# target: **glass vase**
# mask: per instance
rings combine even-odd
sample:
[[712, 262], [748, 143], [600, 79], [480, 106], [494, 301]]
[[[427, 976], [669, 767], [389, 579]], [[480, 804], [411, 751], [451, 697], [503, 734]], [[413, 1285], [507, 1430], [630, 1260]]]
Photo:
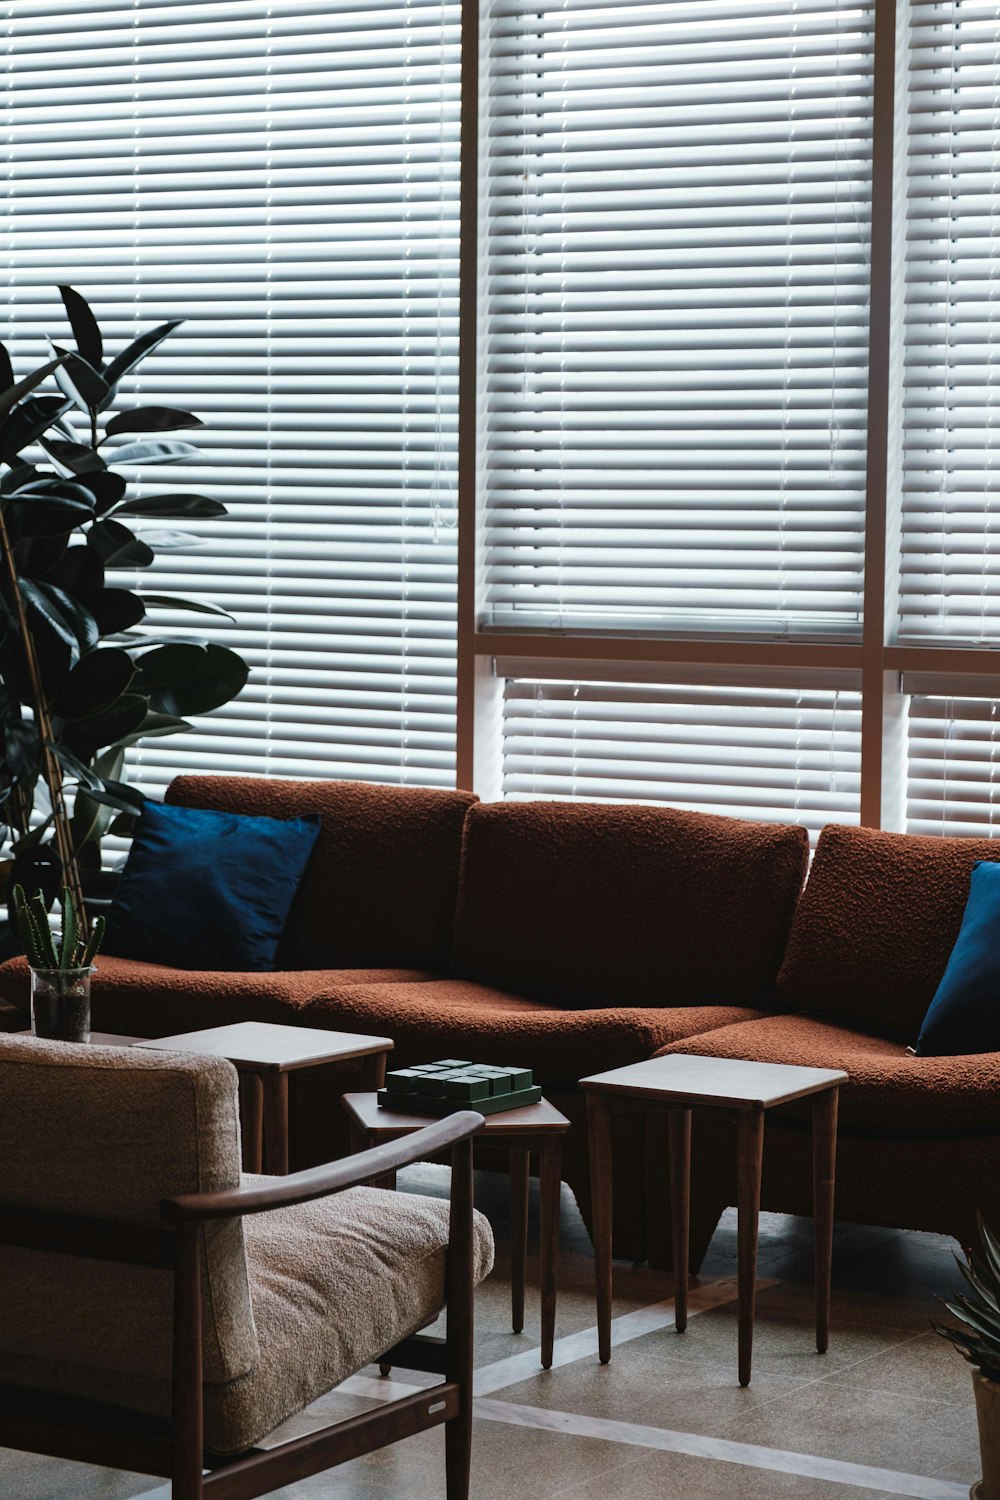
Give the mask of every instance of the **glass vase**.
[[72, 969], [31, 969], [31, 1006], [32, 1030], [36, 1037], [61, 1041], [86, 1043], [90, 1041], [91, 1019], [90, 986], [93, 970], [91, 966]]

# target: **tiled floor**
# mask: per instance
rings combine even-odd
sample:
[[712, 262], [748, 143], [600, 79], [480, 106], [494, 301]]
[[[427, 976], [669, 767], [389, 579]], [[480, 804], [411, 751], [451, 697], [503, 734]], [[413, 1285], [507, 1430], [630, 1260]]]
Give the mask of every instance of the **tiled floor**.
[[[742, 1391], [735, 1378], [735, 1214], [722, 1221], [692, 1300], [695, 1312], [683, 1337], [673, 1331], [670, 1278], [624, 1265], [616, 1270], [615, 1351], [610, 1367], [597, 1363], [589, 1242], [570, 1196], [564, 1195], [563, 1257], [555, 1368], [543, 1373], [537, 1365], [537, 1300], [531, 1300], [525, 1334], [510, 1333], [504, 1180], [483, 1175], [476, 1190], [499, 1235], [497, 1269], [478, 1295], [477, 1356], [479, 1383], [472, 1492], [475, 1500], [731, 1500], [884, 1500], [900, 1495], [922, 1500], [963, 1500], [979, 1472], [975, 1418], [968, 1372], [953, 1350], [928, 1330], [936, 1298], [956, 1281], [950, 1243], [935, 1237], [842, 1226], [835, 1242], [834, 1317], [829, 1354], [817, 1356], [812, 1337], [811, 1224], [767, 1215], [761, 1225], [760, 1280], [753, 1381]], [[443, 1436], [439, 1430], [279, 1492], [290, 1500], [443, 1500]], [[165, 1500], [170, 1490], [142, 1477], [0, 1451], [0, 1500], [118, 1500], [142, 1494]], [[286, 1436], [366, 1405], [423, 1378], [401, 1371], [385, 1382], [372, 1369], [286, 1425]], [[446, 1189], [443, 1170], [429, 1167], [408, 1174], [407, 1187], [439, 1194]]]

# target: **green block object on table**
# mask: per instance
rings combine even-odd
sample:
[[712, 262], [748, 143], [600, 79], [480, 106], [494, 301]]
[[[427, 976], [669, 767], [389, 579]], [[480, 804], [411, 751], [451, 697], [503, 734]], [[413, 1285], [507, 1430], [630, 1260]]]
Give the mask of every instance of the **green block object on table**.
[[377, 1094], [379, 1107], [407, 1112], [444, 1115], [471, 1107], [483, 1114], [491, 1114], [539, 1103], [542, 1089], [532, 1084], [532, 1070], [477, 1064], [455, 1058], [387, 1072], [384, 1086]]

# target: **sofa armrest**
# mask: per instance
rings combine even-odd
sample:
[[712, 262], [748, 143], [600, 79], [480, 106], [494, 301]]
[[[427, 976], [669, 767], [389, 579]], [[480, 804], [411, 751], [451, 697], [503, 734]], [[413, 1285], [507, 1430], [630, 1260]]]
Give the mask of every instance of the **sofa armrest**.
[[383, 1144], [339, 1161], [286, 1176], [264, 1186], [243, 1187], [221, 1192], [186, 1195], [161, 1201], [161, 1217], [172, 1223], [189, 1223], [236, 1217], [291, 1207], [368, 1183], [469, 1140], [484, 1126], [484, 1118], [473, 1110], [453, 1114], [401, 1139]]

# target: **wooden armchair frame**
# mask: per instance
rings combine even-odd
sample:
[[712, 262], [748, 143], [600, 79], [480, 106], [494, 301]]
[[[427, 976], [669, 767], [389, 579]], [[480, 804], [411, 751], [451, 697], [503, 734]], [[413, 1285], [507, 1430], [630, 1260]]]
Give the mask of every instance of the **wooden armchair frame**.
[[[337, 1162], [284, 1177], [266, 1185], [173, 1198], [161, 1202], [162, 1227], [76, 1214], [35, 1210], [0, 1202], [0, 1245], [173, 1270], [172, 1417], [159, 1419], [89, 1400], [0, 1383], [0, 1446], [171, 1478], [173, 1500], [249, 1500], [441, 1424], [446, 1426], [446, 1500], [468, 1500], [471, 1451], [474, 1259], [472, 1138], [483, 1126], [483, 1117], [464, 1110], [409, 1136]], [[255, 1448], [233, 1458], [217, 1459], [203, 1450], [201, 1226], [207, 1222], [295, 1206], [384, 1178], [407, 1166], [450, 1149], [452, 1169], [446, 1283], [447, 1337], [416, 1334], [381, 1354], [385, 1364], [442, 1375], [442, 1382], [267, 1450]]]

